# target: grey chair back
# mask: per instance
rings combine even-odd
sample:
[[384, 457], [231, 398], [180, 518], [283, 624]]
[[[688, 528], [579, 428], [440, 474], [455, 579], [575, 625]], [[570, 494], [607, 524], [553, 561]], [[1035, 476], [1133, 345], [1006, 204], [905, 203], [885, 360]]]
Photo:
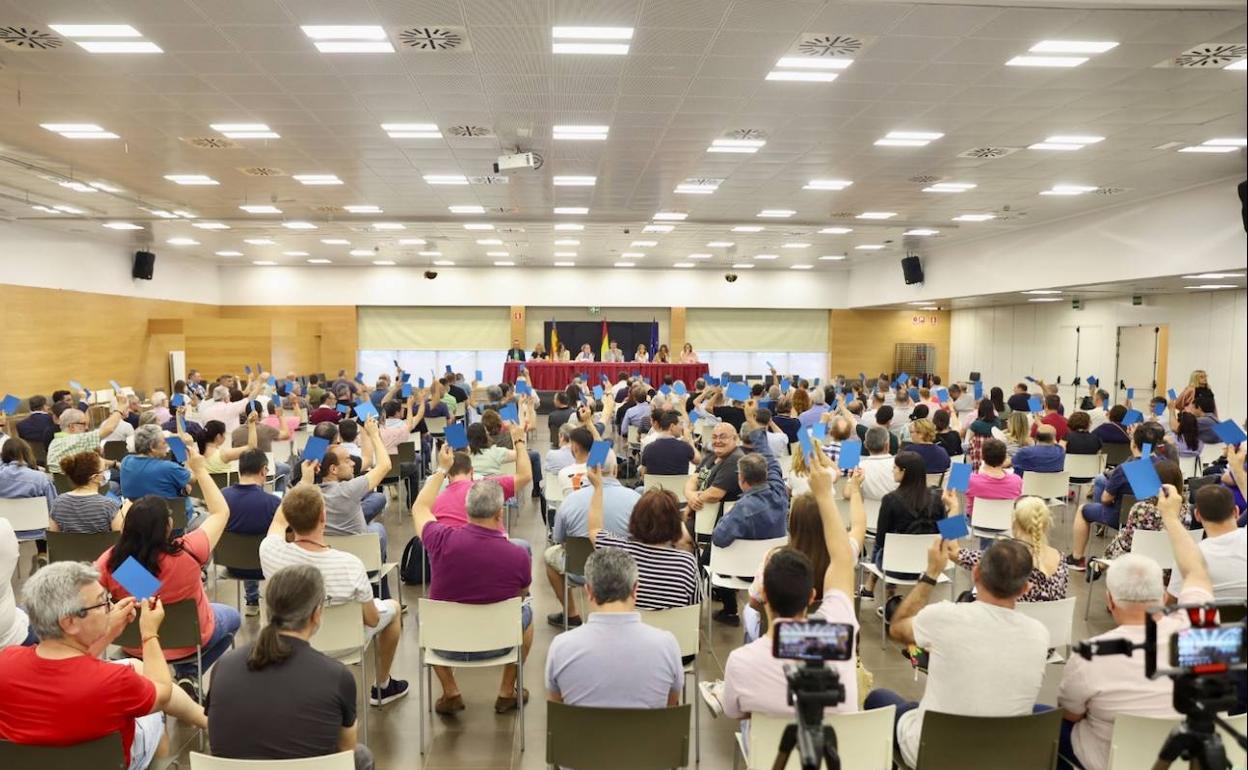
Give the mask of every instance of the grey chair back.
[[122, 770], [126, 769], [120, 735], [113, 733], [88, 742], [62, 747], [21, 745], [0, 740], [0, 768], [38, 768], [42, 770], [83, 770], [87, 768], [103, 770]]
[[[924, 714], [916, 770], [998, 770], [1005, 766], [1030, 770], [1053, 770], [1057, 765], [1061, 717], [1060, 710], [1052, 709], [1046, 712], [1009, 717], [972, 717], [929, 711]], [[1003, 764], [1004, 757], [1010, 758]]]
[[573, 706], [556, 702], [547, 702], [547, 721], [546, 763], [555, 766], [589, 768], [596, 770], [661, 770], [687, 766], [689, 752], [690, 704], [658, 709], [593, 708]]
[[53, 531], [46, 531], [49, 562], [70, 561], [93, 562], [109, 548], [116, 544], [120, 533], [112, 531], [97, 533], [69, 533]]

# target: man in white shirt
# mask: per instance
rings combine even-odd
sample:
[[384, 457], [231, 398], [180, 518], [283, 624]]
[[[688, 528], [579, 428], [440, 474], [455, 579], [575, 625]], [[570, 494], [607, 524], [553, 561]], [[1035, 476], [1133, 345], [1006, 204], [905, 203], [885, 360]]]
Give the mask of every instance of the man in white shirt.
[[888, 634], [895, 642], [922, 647], [930, 654], [927, 683], [921, 702], [915, 704], [886, 689], [869, 692], [863, 707], [868, 710], [894, 704], [897, 708], [896, 741], [907, 766], [917, 766], [923, 715], [928, 711], [984, 717], [1016, 716], [1032, 713], [1043, 681], [1051, 635], [1040, 621], [1014, 611], [1016, 600], [1028, 590], [1033, 558], [1027, 547], [1017, 540], [999, 540], [986, 550], [972, 572], [978, 600], [968, 603], [941, 602], [928, 606], [931, 591], [957, 549], [957, 543], [934, 536], [928, 552], [928, 567], [894, 614]]
[[1091, 393], [1091, 397], [1093, 401], [1093, 408], [1084, 410], [1089, 416], [1091, 424], [1089, 430], [1094, 430], [1101, 425], [1108, 421], [1107, 410], [1110, 405], [1108, 392], [1100, 389], [1093, 389]]
[[[1202, 486], [1196, 493], [1196, 516], [1205, 531], [1205, 538], [1199, 543], [1199, 549], [1204, 558], [1214, 598], [1219, 601], [1234, 600], [1242, 603], [1248, 600], [1248, 530], [1237, 526], [1237, 509], [1231, 492], [1219, 483]], [[1165, 598], [1170, 604], [1185, 588], [1184, 579], [1176, 569], [1171, 575]]]
[[557, 480], [564, 499], [573, 491], [581, 488], [583, 478], [586, 471], [586, 461], [594, 440], [594, 435], [588, 427], [582, 426], [573, 429], [569, 436], [569, 448], [573, 457], [573, 463], [564, 467], [559, 471]]
[[[864, 436], [863, 445], [866, 455], [861, 457], [860, 466], [863, 472], [862, 493], [864, 498], [878, 501], [883, 499], [885, 495], [897, 489], [898, 482], [894, 474], [894, 458], [889, 452], [889, 432], [884, 428], [878, 426], [869, 429]], [[844, 494], [848, 500], [848, 488]]]
[[580, 351], [575, 360], [583, 362], [593, 362], [595, 359], [591, 347], [588, 343], [584, 343], [581, 347]]
[[263, 380], [255, 379], [249, 386], [244, 398], [238, 401], [230, 401], [230, 389], [224, 385], [217, 385], [212, 392], [212, 400], [200, 402], [197, 410], [200, 424], [205, 424], [212, 420], [219, 420], [226, 426], [227, 431], [231, 431], [240, 424], [241, 416], [252, 399], [260, 389]]
[[[1058, 691], [1058, 705], [1063, 711], [1060, 754], [1085, 770], [1104, 770], [1108, 764], [1114, 722], [1119, 713], [1161, 718], [1178, 718], [1173, 706], [1173, 681], [1164, 676], [1149, 680], [1145, 675], [1143, 654], [1130, 655], [1105, 655], [1086, 659], [1073, 655], [1065, 666]], [[1130, 552], [1112, 561], [1106, 575], [1106, 603], [1118, 627], [1088, 640], [1095, 641], [1126, 639], [1137, 644], [1145, 641], [1145, 615], [1162, 601], [1162, 569], [1153, 559]], [[1178, 599], [1183, 603], [1203, 603], [1214, 599], [1206, 563], [1179, 518], [1182, 498], [1173, 486], [1166, 485], [1157, 505], [1175, 554], [1176, 573], [1181, 573], [1183, 586]], [[1178, 611], [1158, 621], [1158, 661], [1165, 665], [1169, 658], [1168, 641], [1173, 633], [1189, 625], [1185, 613]]]
[[609, 349], [603, 359], [604, 362], [615, 362], [620, 363], [624, 362], [624, 353], [620, 350], [616, 341], [612, 340], [610, 343]]

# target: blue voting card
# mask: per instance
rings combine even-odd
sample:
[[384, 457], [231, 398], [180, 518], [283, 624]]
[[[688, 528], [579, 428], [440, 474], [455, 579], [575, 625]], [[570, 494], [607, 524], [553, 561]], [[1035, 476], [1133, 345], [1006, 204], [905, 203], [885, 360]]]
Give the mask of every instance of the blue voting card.
[[1161, 481], [1152, 460], [1147, 456], [1121, 464], [1133, 493], [1138, 500], [1142, 500], [1156, 496], [1161, 488]]
[[913, 388], [909, 388], [908, 393], [911, 400], [916, 402], [920, 400], [921, 395], [919, 389], [911, 387]]
[[842, 443], [838, 457], [838, 465], [841, 470], [847, 471], [852, 470], [858, 467], [861, 460], [862, 442], [857, 440], [852, 441], [847, 441]]
[[611, 442], [606, 440], [594, 441], [587, 459], [587, 467], [596, 468], [601, 468], [605, 463], [611, 448]]
[[410, 382], [402, 382], [400, 393], [402, 398], [406, 399], [411, 397], [413, 391], [412, 386]]
[[750, 389], [745, 383], [735, 382], [728, 385], [725, 392], [728, 399], [734, 401], [739, 401], [743, 402], [748, 400], [750, 396]]
[[949, 470], [948, 485], [948, 489], [955, 491], [959, 491], [964, 492], [968, 490], [971, 474], [971, 464], [967, 463], [952, 463]]
[[788, 393], [791, 387], [790, 381], [786, 379], [781, 381], [779, 386], [782, 393]]
[[515, 424], [519, 424], [519, 417], [517, 407], [513, 404], [509, 403], [501, 407], [499, 411], [499, 416], [503, 421]]
[[844, 393], [844, 403], [848, 404], [852, 403], [855, 399], [855, 395], [852, 390]]
[[1038, 413], [1043, 411], [1043, 400], [1038, 396], [1031, 396], [1028, 401], [1030, 411], [1034, 413]]
[[179, 436], [167, 436], [166, 442], [171, 452], [179, 463], [185, 463], [188, 458], [187, 448]]
[[275, 376], [271, 375], [267, 380], [267, 384], [271, 386], [276, 386], [277, 381]]
[[455, 450], [466, 449], [468, 445], [465, 426], [461, 423], [456, 423], [445, 426], [445, 438], [448, 444]]
[[408, 372], [403, 372], [400, 376], [400, 381], [403, 383], [408, 383], [411, 378], [411, 374]]
[[425, 387], [425, 380], [422, 378], [418, 378], [418, 387], [422, 389], [426, 388]]
[[1033, 376], [1027, 375], [1024, 379], [1028, 382], [1032, 382], [1032, 383], [1036, 382], [1036, 380]]
[[445, 368], [445, 373], [447, 374], [451, 374], [453, 373], [453, 369], [451, 365], [446, 365]]
[[484, 380], [483, 374], [482, 370], [475, 370], [475, 380], [478, 382], [483, 382]]
[[370, 418], [379, 418], [379, 412], [369, 400], [362, 400], [354, 406], [355, 416], [361, 421], [365, 421]]
[[357, 372], [355, 376], [355, 381], [362, 384], [364, 383], [364, 377], [363, 372]]
[[676, 395], [680, 396], [684, 396], [688, 393], [687, 389], [685, 385], [682, 381], [677, 381], [673, 386], [673, 391]]
[[6, 415], [11, 415], [15, 413], [21, 401], [17, 396], [9, 394], [8, 393], [0, 404], [0, 412]]
[[252, 371], [251, 367], [248, 365], [244, 365], [243, 369], [244, 369], [245, 374], [251, 375]]
[[302, 457], [303, 461], [318, 462], [322, 461], [329, 446], [328, 440], [322, 437], [314, 436], [308, 438], [307, 442], [303, 450]]
[[712, 386], [718, 386], [719, 384], [718, 379], [710, 375], [706, 375], [703, 379], [707, 385]]
[[132, 596], [137, 600], [146, 599], [154, 596], [161, 586], [161, 581], [136, 560], [133, 556], [129, 556], [112, 574], [113, 579]]
[[1153, 444], [1149, 443], [1146, 443], [1141, 446], [1141, 457], [1150, 457], [1153, 453]]
[[1086, 378], [1088, 383], [1094, 386], [1099, 385], [1099, 380], [1095, 376], [1090, 375]]
[[667, 395], [671, 393], [671, 388], [668, 384], [664, 384], [660, 386], [659, 390], [663, 395]]
[[269, 397], [275, 408], [281, 408], [282, 404], [280, 395], [274, 394]]
[[769, 361], [765, 361], [766, 366], [767, 366], [769, 371], [775, 369], [774, 365]]
[[822, 422], [816, 422], [811, 427], [811, 434], [814, 439], [822, 441], [826, 438], [827, 432], [827, 424]]
[[599, 400], [603, 398], [605, 391], [601, 385], [595, 385], [592, 391], [594, 399]]
[[909, 376], [907, 372], [903, 372], [897, 377], [897, 382], [899, 385], [903, 385], [909, 382]]
[[1242, 443], [1248, 437], [1242, 428], [1232, 420], [1228, 419], [1215, 425], [1213, 428], [1214, 433], [1225, 443], [1235, 445]]
[[1177, 400], [1177, 395], [1175, 390], [1172, 388], [1167, 391], [1168, 400], [1172, 402]]
[[1129, 409], [1124, 416], [1122, 423], [1125, 426], [1130, 426], [1142, 422], [1143, 418], [1142, 413], [1134, 409]]
[[973, 384], [974, 397], [976, 401], [982, 400], [984, 396], [983, 385], [982, 381], [975, 381]]
[[533, 391], [531, 386], [526, 380], [518, 380], [515, 384], [515, 389], [518, 394], [523, 395], [532, 395]]
[[1166, 409], [1166, 404], [1159, 402], [1154, 405], [1153, 410], [1154, 415], [1159, 417], [1163, 415]]
[[184, 395], [176, 392], [170, 399], [170, 405], [176, 409], [177, 408], [182, 406], [186, 403], [186, 399]]
[[937, 521], [938, 530], [942, 539], [951, 541], [960, 539], [970, 535], [967, 517], [963, 514], [958, 516], [948, 517]]
[[804, 457], [811, 458], [816, 450], [815, 446], [811, 439], [810, 429], [806, 428], [799, 428], [798, 435], [800, 446]]
[[1135, 389], [1132, 387], [1128, 387], [1126, 390], [1126, 398], [1129, 400], [1133, 400], [1135, 396], [1134, 397]]
[[114, 391], [119, 392], [122, 390], [122, 386], [115, 380], [109, 380], [110, 385]]
[[257, 399], [253, 399], [250, 404], [251, 410], [262, 416], [265, 414], [265, 409], [261, 401]]
[[939, 403], [947, 403], [949, 399], [949, 394], [947, 389], [942, 387], [936, 389], [935, 394]]
[[69, 386], [76, 391], [83, 391], [84, 389], [81, 383], [75, 380], [69, 380]]
[[348, 415], [350, 410], [347, 404], [340, 403], [336, 405], [336, 410], [342, 415]]

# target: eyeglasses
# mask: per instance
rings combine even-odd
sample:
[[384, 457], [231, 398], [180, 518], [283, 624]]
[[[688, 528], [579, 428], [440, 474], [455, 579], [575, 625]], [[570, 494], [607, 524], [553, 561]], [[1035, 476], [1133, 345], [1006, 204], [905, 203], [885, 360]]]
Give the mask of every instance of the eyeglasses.
[[114, 603], [110, 595], [107, 594], [103, 602], [83, 608], [74, 613], [81, 618], [85, 618], [90, 611], [103, 607], [106, 608], [106, 612], [110, 610]]

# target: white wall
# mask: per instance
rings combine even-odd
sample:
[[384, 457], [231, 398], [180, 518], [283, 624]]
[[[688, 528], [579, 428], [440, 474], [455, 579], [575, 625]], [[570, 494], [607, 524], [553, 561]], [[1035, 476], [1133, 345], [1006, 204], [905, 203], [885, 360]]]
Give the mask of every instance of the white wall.
[[220, 301], [218, 269], [216, 265], [202, 260], [187, 258], [157, 248], [152, 249], [157, 255], [153, 280], [132, 279], [133, 252], [144, 247], [115, 233], [99, 236], [63, 232], [0, 220], [0, 283], [37, 287], [75, 290], [125, 296], [216, 304]]
[[[1081, 285], [1245, 268], [1246, 240], [1236, 188], [1239, 179], [1228, 179], [1140, 203], [1133, 203], [967, 242], [942, 245], [939, 238], [921, 248], [926, 283], [906, 287], [895, 259], [884, 266], [871, 262], [856, 264], [849, 279], [849, 305], [859, 307], [922, 300], [942, 300], [1060, 286]], [[964, 229], [980, 228], [992, 233], [992, 224], [962, 223]]]
[[[1028, 304], [952, 311], [950, 371], [957, 379], [965, 379], [971, 371], [980, 371], [987, 384], [1008, 388], [1030, 374], [1052, 382], [1059, 374], [1067, 384], [1076, 376], [1095, 375], [1107, 384], [1114, 380], [1117, 331], [1119, 326], [1169, 324], [1168, 376], [1166, 386], [1182, 390], [1192, 369], [1206, 369], [1222, 415], [1242, 419], [1248, 412], [1248, 357], [1248, 299], [1244, 290], [1146, 296], [1144, 306], [1132, 306], [1129, 297], [1085, 302], [1084, 310], [1074, 311], [1068, 303]], [[1076, 326], [1080, 329], [1076, 367]]]

